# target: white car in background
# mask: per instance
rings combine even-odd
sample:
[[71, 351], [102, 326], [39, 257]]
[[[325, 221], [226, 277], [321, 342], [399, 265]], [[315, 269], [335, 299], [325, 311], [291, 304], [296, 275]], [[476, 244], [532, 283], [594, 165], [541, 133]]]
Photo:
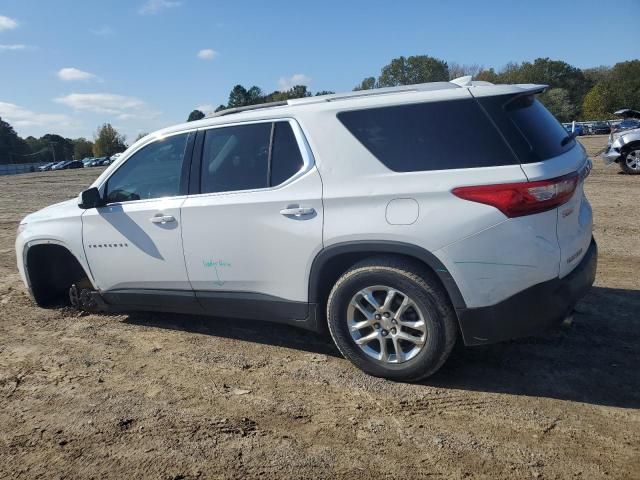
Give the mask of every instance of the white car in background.
[[640, 111], [628, 109], [623, 109], [615, 112], [615, 114], [625, 119], [611, 131], [607, 147], [602, 154], [602, 156], [606, 164], [618, 163], [623, 172], [629, 174], [640, 174]]
[[542, 85], [494, 85], [469, 79], [305, 98], [224, 111], [211, 117], [161, 130], [134, 143], [79, 197], [28, 215], [20, 224], [16, 245], [19, 272], [38, 306], [54, 305], [69, 296], [79, 308], [115, 311], [154, 310], [262, 320], [282, 322], [320, 332], [328, 330], [340, 351], [364, 372], [397, 380], [416, 380], [435, 373], [447, 358], [459, 334], [467, 345], [480, 345], [538, 333], [562, 321], [594, 282], [598, 250], [592, 236], [592, 212], [582, 187], [592, 165], [583, 149], [534, 96], [546, 88]]

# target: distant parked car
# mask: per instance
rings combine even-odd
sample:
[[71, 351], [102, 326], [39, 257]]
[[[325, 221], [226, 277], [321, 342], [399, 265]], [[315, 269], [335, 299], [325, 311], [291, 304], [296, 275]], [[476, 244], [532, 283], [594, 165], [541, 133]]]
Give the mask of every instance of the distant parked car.
[[[583, 136], [585, 132], [583, 126], [579, 124], [575, 124], [575, 134], [578, 136]], [[563, 125], [565, 129], [568, 133], [571, 133], [573, 127], [571, 123], [563, 123]]]
[[51, 167], [51, 170], [58, 170], [62, 169], [63, 165], [64, 165], [69, 162], [68, 160], [64, 160], [56, 163]]
[[611, 132], [606, 150], [602, 154], [605, 164], [618, 163], [623, 172], [629, 174], [640, 175], [640, 111], [629, 109], [622, 109], [613, 113], [623, 118], [623, 121], [618, 124]]
[[62, 169], [72, 169], [83, 168], [84, 166], [83, 162], [79, 160], [74, 160], [67, 163], [67, 164], [62, 167]]
[[51, 169], [55, 164], [55, 162], [50, 162], [38, 167], [38, 171], [42, 171], [41, 172], [52, 170]]
[[595, 122], [591, 125], [590, 132], [590, 133], [596, 135], [605, 134], [609, 134], [611, 131], [611, 127], [608, 122]]
[[620, 131], [624, 130], [635, 129], [640, 128], [640, 121], [639, 119], [631, 118], [627, 118], [621, 122], [616, 128], [616, 131]]
[[63, 170], [70, 169], [83, 168], [84, 166], [82, 162], [83, 161], [75, 160], [66, 160], [68, 161], [61, 162], [53, 167], [51, 168], [54, 170]]
[[82, 160], [83, 165], [86, 167], [90, 166], [89, 164], [95, 159], [92, 157], [87, 157]]
[[101, 166], [103, 161], [107, 158], [105, 157], [96, 157], [91, 160], [91, 162], [89, 162], [87, 166], [92, 167], [94, 167]]

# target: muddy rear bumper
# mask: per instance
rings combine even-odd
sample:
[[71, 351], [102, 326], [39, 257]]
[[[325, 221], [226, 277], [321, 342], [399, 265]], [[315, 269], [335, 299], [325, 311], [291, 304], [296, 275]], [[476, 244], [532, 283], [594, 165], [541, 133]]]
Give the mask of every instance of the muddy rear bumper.
[[589, 248], [578, 266], [569, 274], [563, 278], [558, 278], [532, 286], [493, 306], [457, 310], [458, 317], [465, 345], [480, 345], [539, 334], [560, 323], [572, 311], [576, 304], [589, 290], [595, 279], [597, 263], [597, 245], [592, 238]]

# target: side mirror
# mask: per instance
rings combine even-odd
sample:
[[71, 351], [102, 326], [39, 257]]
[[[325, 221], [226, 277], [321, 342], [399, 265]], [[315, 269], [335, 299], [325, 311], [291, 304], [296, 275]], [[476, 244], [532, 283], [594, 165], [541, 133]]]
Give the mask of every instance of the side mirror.
[[106, 205], [102, 198], [99, 191], [97, 187], [93, 187], [84, 191], [80, 195], [80, 200], [78, 204], [79, 208], [84, 209], [96, 208]]

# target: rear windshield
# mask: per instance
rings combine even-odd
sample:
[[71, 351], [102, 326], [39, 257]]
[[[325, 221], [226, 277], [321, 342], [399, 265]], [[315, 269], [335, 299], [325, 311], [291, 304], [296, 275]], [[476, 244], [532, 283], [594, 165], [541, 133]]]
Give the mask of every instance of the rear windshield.
[[380, 161], [391, 170], [398, 172], [424, 171], [508, 165], [519, 163], [492, 123], [474, 99], [445, 101], [392, 106], [340, 112], [337, 116], [343, 125]]
[[478, 100], [497, 125], [510, 145], [514, 150], [522, 163], [533, 163], [543, 161], [562, 154], [575, 146], [575, 140], [567, 140], [568, 132], [534, 95], [528, 95], [518, 96], [509, 95], [479, 98]]

